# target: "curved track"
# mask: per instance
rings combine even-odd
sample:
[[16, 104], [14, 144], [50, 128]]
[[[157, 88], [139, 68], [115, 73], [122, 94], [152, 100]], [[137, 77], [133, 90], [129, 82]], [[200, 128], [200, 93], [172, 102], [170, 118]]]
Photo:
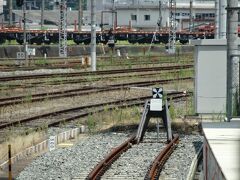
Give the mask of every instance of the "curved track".
[[[122, 158], [126, 160], [125, 161], [129, 158], [133, 158], [134, 159], [130, 161], [135, 161], [133, 160], [137, 158], [135, 157], [125, 157], [125, 153], [124, 155], [123, 153], [127, 151], [135, 145], [135, 150], [139, 145], [136, 140], [136, 136], [134, 134], [133, 136], [119, 146], [115, 148], [100, 162], [96, 165], [88, 175], [86, 179], [91, 180], [96, 180], [101, 178], [105, 172], [111, 169], [111, 165], [116, 161], [118, 161], [118, 159], [121, 155], [123, 156]], [[167, 144], [155, 159], [150, 166], [150, 167], [145, 177], [146, 180], [153, 180], [158, 178], [162, 168], [165, 163], [173, 151], [175, 147], [175, 146], [178, 142], [179, 137], [178, 135], [174, 135], [172, 141]], [[104, 177], [104, 179], [108, 179], [110, 178]], [[123, 177], [127, 179], [130, 177]], [[123, 178], [122, 174], [120, 177]], [[138, 156], [140, 155], [137, 152]], [[133, 178], [132, 176], [130, 179]]]

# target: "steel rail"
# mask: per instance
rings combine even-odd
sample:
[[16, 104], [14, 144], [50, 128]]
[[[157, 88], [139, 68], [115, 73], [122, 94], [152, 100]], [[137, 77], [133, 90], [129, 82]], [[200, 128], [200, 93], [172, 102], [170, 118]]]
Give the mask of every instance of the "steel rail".
[[[176, 78], [170, 79], [161, 80], [147, 81], [142, 81], [138, 82], [128, 83], [117, 84], [100, 87], [86, 87], [68, 90], [60, 91], [45, 93], [32, 94], [30, 102], [36, 102], [41, 101], [47, 99], [54, 99], [61, 98], [78, 96], [85, 95], [92, 93], [100, 92], [104, 92], [122, 89], [127, 89], [134, 86], [148, 86], [153, 85], [157, 83], [166, 84], [176, 81], [180, 80], [183, 81], [188, 80], [192, 80], [192, 77], [186, 77], [184, 78], [179, 78], [181, 79]], [[25, 100], [26, 96], [13, 96], [15, 97], [0, 98], [0, 107], [11, 105], [15, 105], [17, 104], [24, 103], [24, 98]]]
[[[145, 55], [129, 55], [128, 57], [132, 60], [136, 60], [140, 58], [161, 58], [170, 57], [174, 57], [177, 55], [171, 54], [165, 54], [163, 51], [162, 55], [153, 55], [149, 54]], [[68, 56], [66, 59], [69, 61], [73, 60], [77, 60], [79, 63], [79, 58], [87, 56], [88, 55], [84, 55], [80, 56]], [[104, 55], [100, 55], [96, 57], [100, 60], [104, 60], [104, 61], [112, 57], [113, 56]], [[47, 60], [50, 61], [61, 61], [63, 60], [59, 57], [57, 56], [55, 57], [48, 57]], [[0, 58], [0, 61], [4, 62], [5, 61], [9, 61], [16, 60], [16, 58]], [[193, 53], [191, 52], [184, 52], [179, 55], [182, 55], [192, 57], [193, 55]], [[40, 58], [38, 57], [33, 57], [30, 59], [37, 60]], [[8, 45], [8, 47], [14, 46], [16, 45]], [[148, 48], [148, 46], [144, 46], [146, 47], [147, 50]], [[122, 46], [125, 47], [129, 45], [127, 45]], [[163, 45], [162, 48], [165, 48]], [[140, 47], [143, 48], [145, 47]], [[172, 61], [174, 60], [169, 60]], [[69, 47], [71, 47], [70, 45]]]
[[135, 141], [136, 136], [134, 134], [133, 136], [119, 146], [115, 148], [96, 166], [94, 168], [88, 175], [86, 179], [89, 180], [94, 180], [99, 179], [115, 160], [119, 158], [122, 153], [126, 151], [130, 148], [132, 147], [132, 145], [136, 144], [136, 139]]
[[[63, 122], [66, 122], [74, 120], [81, 117], [85, 117], [91, 114], [104, 111], [104, 106], [109, 106], [109, 110], [113, 109], [117, 107], [122, 108], [127, 107], [144, 104], [145, 100], [150, 98], [153, 96], [143, 96], [143, 97], [127, 99], [125, 100], [119, 100], [110, 102], [94, 104], [90, 105], [76, 107], [47, 113], [45, 113], [38, 115], [14, 121], [1, 124], [0, 125], [0, 129], [9, 128], [7, 127], [17, 126], [21, 124], [37, 121], [39, 119], [43, 118], [54, 117], [55, 120], [51, 122], [46, 123], [48, 127], [54, 126], [59, 124]], [[186, 94], [181, 93], [183, 92], [171, 92], [173, 93], [168, 93], [169, 98], [174, 100], [177, 99], [189, 96], [192, 93]], [[63, 115], [67, 113], [71, 114], [70, 115], [62, 119], [61, 118], [62, 114]], [[78, 112], [79, 110], [79, 113], [75, 114], [72, 112]], [[41, 121], [42, 125], [44, 122]], [[88, 110], [91, 108], [93, 110]], [[93, 108], [98, 108], [100, 109], [95, 109]]]
[[93, 72], [80, 72], [64, 73], [60, 73], [44, 74], [26, 75], [10, 76], [0, 77], [0, 80], [1, 82], [6, 81], [21, 80], [41, 78], [60, 77], [70, 77], [77, 76], [96, 75], [103, 75], [103, 74], [107, 75], [119, 73], [125, 73], [136, 72], [151, 71], [164, 70], [181, 69], [192, 68], [193, 66], [192, 64], [189, 64], [185, 65], [181, 65], [167, 66], [163, 66], [147, 68], [139, 68], [127, 69], [109, 70], [105, 70]]
[[160, 153], [155, 159], [150, 167], [150, 168], [146, 176], [145, 175], [145, 180], [154, 180], [158, 179], [160, 173], [165, 163], [173, 151], [175, 147], [176, 143], [177, 144], [179, 139], [179, 135], [175, 135], [172, 137], [174, 137], [172, 141], [167, 144], [167, 145]]
[[[69, 84], [89, 82], [89, 80], [85, 77], [79, 77], [81, 78], [73, 79], [55, 79], [49, 82], [43, 81], [26, 82], [23, 84], [20, 82], [19, 84], [13, 83], [15, 84], [8, 84], [8, 88], [12, 89], [15, 88], [29, 88], [34, 87], [37, 85], [43, 84], [44, 85], [50, 85]], [[141, 77], [150, 76], [159, 75], [163, 74], [168, 75], [167, 73], [178, 73], [182, 70], [189, 71], [192, 69], [190, 68], [182, 68], [181, 70], [179, 69], [166, 70], [166, 72], [160, 71], [159, 73], [153, 72], [154, 73], [140, 74], [132, 74], [134, 75], [128, 74], [127, 73], [125, 74], [118, 75], [116, 76], [114, 75], [106, 77], [99, 76], [101, 77], [95, 77], [91, 78], [91, 82], [101, 80], [104, 78], [106, 80], [111, 80], [115, 78], [123, 78], [131, 76], [132, 77], [136, 77], [134, 76]], [[150, 72], [152, 72], [151, 70]]]

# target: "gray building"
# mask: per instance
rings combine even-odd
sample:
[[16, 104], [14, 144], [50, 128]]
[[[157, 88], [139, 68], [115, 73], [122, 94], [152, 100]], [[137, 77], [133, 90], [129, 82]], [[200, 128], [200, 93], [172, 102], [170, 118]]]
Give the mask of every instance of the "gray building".
[[0, 0], [0, 14], [4, 13], [3, 12], [3, 0]]
[[[112, 27], [115, 22], [119, 26], [127, 26], [131, 25], [133, 28], [144, 29], [148, 29], [155, 30], [159, 21], [161, 13], [162, 18], [161, 25], [162, 28], [169, 26], [169, 16], [170, 12], [169, 8], [169, 0], [104, 0], [96, 0], [97, 18], [97, 25], [104, 24], [106, 28]], [[194, 25], [196, 25], [208, 22], [214, 22], [215, 16], [215, 0], [193, 0], [192, 9], [192, 16], [194, 20]], [[178, 31], [189, 27], [190, 7], [190, 0], [176, 0], [176, 11], [174, 12], [176, 16], [176, 24]], [[27, 18], [36, 23], [40, 22], [40, 10], [36, 10], [33, 8], [40, 8], [39, 0], [28, 0], [32, 8], [29, 8], [27, 12]], [[74, 21], [78, 19], [76, 4], [79, 0], [69, 0], [69, 14], [68, 24], [73, 25]], [[87, 8], [84, 13], [83, 21], [85, 25], [90, 24], [90, 0], [87, 0]], [[50, 12], [43, 17], [47, 20], [56, 22], [58, 14], [57, 10], [55, 10], [54, 15], [54, 21]], [[45, 2], [51, 10], [56, 0], [50, 0]], [[14, 11], [18, 16], [22, 17], [22, 11], [20, 10], [18, 11]], [[2, 8], [1, 2], [4, 0], [0, 0], [0, 11]], [[71, 2], [73, 5], [75, 2], [75, 6], [71, 6]], [[161, 2], [161, 7], [160, 9], [159, 2]], [[18, 22], [17, 18], [14, 22]], [[74, 10], [75, 8], [75, 12], [70, 12]], [[8, 6], [3, 6], [6, 8]]]
[[[165, 27], [169, 26], [169, 18], [170, 10], [169, 1], [165, 0], [161, 1], [161, 6], [158, 0], [134, 0], [130, 1], [122, 0], [115, 2], [115, 8], [117, 12], [117, 22], [119, 26], [125, 26], [130, 24], [136, 28], [149, 28], [153, 29], [156, 27], [161, 15], [162, 16], [161, 27]], [[195, 20], [195, 23], [213, 22], [215, 15], [215, 1], [194, 0], [192, 7], [192, 15]], [[190, 0], [177, 0], [175, 13], [176, 19], [176, 23], [178, 30], [180, 30], [188, 27], [189, 23], [190, 11]]]

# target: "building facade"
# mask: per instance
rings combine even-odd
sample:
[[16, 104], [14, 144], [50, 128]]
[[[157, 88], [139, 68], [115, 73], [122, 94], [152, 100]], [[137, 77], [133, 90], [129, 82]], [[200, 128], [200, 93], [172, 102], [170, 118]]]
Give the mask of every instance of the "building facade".
[[[96, 0], [97, 18], [96, 22], [99, 27], [102, 24], [108, 28], [112, 27], [117, 24], [119, 26], [130, 26], [134, 28], [141, 29], [148, 29], [155, 30], [160, 23], [162, 29], [163, 28], [168, 27], [170, 20], [169, 21], [170, 9], [169, 0], [101, 0]], [[177, 30], [183, 30], [188, 28], [190, 23], [190, 13], [193, 20], [191, 25], [195, 26], [206, 23], [214, 22], [215, 18], [215, 0], [192, 0], [192, 6], [190, 6], [190, 0], [176, 0], [176, 4], [173, 10], [176, 20], [176, 24]], [[35, 21], [38, 22], [40, 21], [40, 16], [41, 0], [27, 0], [28, 4], [27, 10], [33, 10], [27, 14]], [[72, 18], [67, 22], [72, 25], [78, 18], [78, 12], [77, 14], [79, 0], [68, 0], [68, 11], [77, 11]], [[91, 1], [89, 0], [82, 0], [84, 7], [84, 12], [83, 23], [87, 25], [91, 23], [90, 13]], [[52, 11], [54, 8], [57, 12], [56, 4], [57, 0], [45, 0], [45, 9]], [[6, 23], [8, 19], [8, 5], [3, 5], [4, 0], [0, 0], [0, 15], [2, 11], [5, 14], [4, 19]], [[16, 7], [16, 1], [13, 0], [13, 9], [17, 9], [21, 12], [21, 8]], [[46, 20], [52, 21], [50, 17], [46, 16]], [[18, 22], [18, 19], [16, 18], [15, 22]], [[21, 17], [21, 13], [17, 14]], [[39, 10], [35, 12], [35, 10]]]
[[0, 0], [0, 16], [3, 12], [3, 0]]
[[[117, 24], [120, 26], [126, 26], [130, 24], [132, 27], [137, 28], [144, 29], [148, 28], [153, 29], [157, 27], [160, 21], [161, 27], [168, 27], [169, 25], [170, 6], [168, 0], [158, 1], [159, 0], [154, 1], [146, 0], [133, 0], [131, 1], [123, 0], [115, 2], [115, 9], [117, 12]], [[176, 0], [176, 6], [172, 9], [176, 19], [176, 26], [178, 30], [181, 30], [189, 27], [190, 15], [191, 13], [193, 20], [193, 24], [197, 25], [206, 22], [214, 22], [215, 16], [215, 1], [194, 0], [192, 4], [192, 8], [190, 8], [190, 0]]]

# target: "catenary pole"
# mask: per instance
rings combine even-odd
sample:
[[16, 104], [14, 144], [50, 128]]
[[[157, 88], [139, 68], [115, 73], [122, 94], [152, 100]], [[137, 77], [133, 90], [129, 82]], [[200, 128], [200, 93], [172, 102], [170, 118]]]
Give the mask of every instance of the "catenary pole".
[[24, 0], [23, 3], [23, 15], [24, 29], [23, 27], [24, 35], [24, 43], [23, 41], [24, 45], [24, 49], [25, 61], [25, 65], [28, 66], [28, 49], [27, 45], [28, 47], [27, 43], [27, 39], [26, 26], [26, 4], [27, 6], [26, 0]]
[[13, 7], [12, 0], [9, 0], [9, 25], [12, 26], [13, 24], [13, 20], [12, 13]]
[[83, 12], [82, 4], [82, 0], [79, 0], [79, 4], [77, 5], [79, 5], [78, 10], [78, 31], [80, 32], [82, 30], [82, 26]]
[[92, 71], [96, 71], [96, 0], [91, 0], [91, 61]]
[[45, 0], [42, 0], [41, 9], [41, 28], [43, 31], [44, 21], [44, 16], [45, 4]]

